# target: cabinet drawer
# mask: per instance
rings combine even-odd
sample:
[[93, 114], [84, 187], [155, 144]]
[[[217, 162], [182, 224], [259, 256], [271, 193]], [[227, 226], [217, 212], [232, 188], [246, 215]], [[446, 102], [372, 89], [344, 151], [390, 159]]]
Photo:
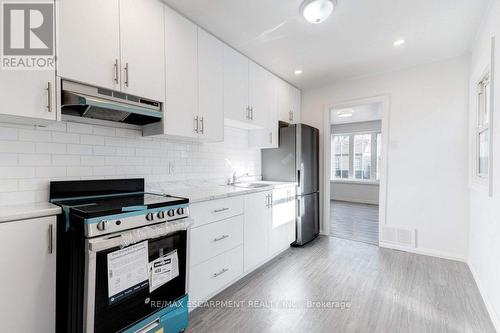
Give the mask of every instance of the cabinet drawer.
[[213, 222], [229, 218], [235, 216], [243, 214], [243, 196], [236, 196], [238, 197], [233, 197], [208, 201], [197, 203], [190, 205], [190, 216], [195, 220], [193, 227], [194, 228]]
[[190, 266], [194, 266], [204, 261], [229, 250], [243, 243], [243, 225], [244, 219], [242, 214], [222, 221], [216, 222], [192, 229], [190, 232]]
[[221, 290], [238, 277], [242, 275], [243, 271], [243, 246], [238, 247], [213, 258], [190, 269], [189, 278], [189, 290], [190, 300], [194, 302], [206, 300], [206, 298]]

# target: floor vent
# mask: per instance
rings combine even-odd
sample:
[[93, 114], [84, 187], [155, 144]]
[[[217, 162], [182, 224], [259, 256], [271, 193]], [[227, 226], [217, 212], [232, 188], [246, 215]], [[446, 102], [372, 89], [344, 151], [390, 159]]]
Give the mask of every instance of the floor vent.
[[382, 235], [381, 239], [385, 242], [391, 243], [403, 246], [410, 247], [416, 247], [416, 233], [415, 229], [402, 226], [382, 226]]

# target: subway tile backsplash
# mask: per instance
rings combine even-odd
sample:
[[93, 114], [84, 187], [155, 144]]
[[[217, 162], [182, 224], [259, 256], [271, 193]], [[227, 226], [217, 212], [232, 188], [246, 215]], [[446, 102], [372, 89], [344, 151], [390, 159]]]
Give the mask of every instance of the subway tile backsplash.
[[142, 137], [140, 130], [66, 122], [59, 122], [46, 127], [0, 124], [0, 205], [16, 204], [48, 200], [49, 181], [57, 180], [145, 177], [146, 183], [206, 180], [221, 183], [232, 174], [234, 169], [238, 174], [247, 172], [252, 175], [260, 175], [260, 149], [248, 148], [248, 131], [240, 129], [225, 127], [225, 142], [217, 143], [192, 143], [178, 142], [160, 138]]

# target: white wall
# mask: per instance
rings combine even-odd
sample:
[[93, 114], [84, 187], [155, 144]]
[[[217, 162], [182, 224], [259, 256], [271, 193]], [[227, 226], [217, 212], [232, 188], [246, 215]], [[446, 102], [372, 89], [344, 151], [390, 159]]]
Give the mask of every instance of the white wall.
[[379, 205], [379, 185], [375, 183], [364, 184], [360, 183], [354, 183], [339, 181], [330, 181], [330, 196], [332, 200], [336, 200], [370, 204]]
[[[156, 182], [174, 182], [186, 180], [209, 180], [222, 183], [232, 174], [233, 166], [239, 174], [247, 172], [251, 175], [260, 175], [260, 149], [248, 148], [248, 131], [225, 127], [225, 142], [201, 144], [173, 142], [158, 138], [142, 137], [140, 130], [135, 130], [65, 122], [59, 122], [46, 128], [30, 126], [0, 124], [0, 205], [5, 205], [29, 202], [48, 201], [49, 180], [145, 177], [146, 185]], [[174, 166], [169, 171], [169, 163]], [[230, 161], [232, 168], [226, 161]]]
[[388, 171], [386, 223], [390, 225], [401, 225], [414, 227], [418, 230], [417, 252], [441, 255], [465, 260], [468, 252], [468, 216], [467, 151], [468, 57], [464, 56], [437, 63], [421, 66], [406, 70], [347, 81], [333, 85], [310, 90], [303, 92], [302, 118], [304, 122], [320, 129], [322, 137], [324, 113], [329, 106], [350, 100], [386, 94], [390, 96]]
[[[487, 17], [474, 45], [471, 60], [470, 91], [475, 91], [475, 84], [490, 62], [490, 38], [496, 35], [496, 48], [494, 77], [495, 81], [494, 93], [495, 99], [494, 109], [493, 156], [493, 196], [489, 197], [487, 189], [476, 184], [472, 179], [473, 172], [472, 163], [470, 167], [471, 184], [470, 203], [470, 232], [469, 245], [470, 249], [468, 261], [475, 278], [497, 330], [500, 331], [500, 285], [499, 281], [500, 271], [499, 259], [500, 255], [500, 174], [498, 166], [500, 162], [500, 103], [500, 1], [493, 0]], [[472, 115], [475, 110], [475, 95], [470, 95], [471, 130], [474, 123]], [[473, 136], [471, 132], [470, 139], [471, 148], [473, 143]], [[470, 149], [471, 164], [473, 149]]]

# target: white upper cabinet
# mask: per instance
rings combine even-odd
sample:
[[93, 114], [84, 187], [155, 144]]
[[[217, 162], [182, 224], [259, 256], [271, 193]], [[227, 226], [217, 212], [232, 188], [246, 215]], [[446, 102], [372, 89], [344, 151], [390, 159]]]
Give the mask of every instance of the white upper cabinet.
[[198, 33], [197, 26], [173, 10], [165, 6], [165, 29], [166, 71], [166, 96], [165, 105], [164, 132], [159, 134], [164, 134], [188, 138], [197, 138], [199, 129], [198, 108], [198, 68], [197, 43]]
[[56, 82], [55, 81], [55, 72], [52, 70], [25, 71], [21, 70], [2, 70], [0, 77], [0, 91], [3, 92], [0, 101], [0, 122], [5, 122], [27, 124], [34, 124], [43, 125], [56, 120], [55, 93]]
[[223, 141], [224, 127], [224, 44], [216, 38], [200, 28], [198, 28], [198, 103], [199, 131], [199, 137], [201, 140], [214, 141]]
[[270, 88], [271, 74], [265, 69], [254, 62], [250, 61], [249, 66], [249, 95], [250, 113], [251, 121], [259, 127], [266, 127], [269, 112], [272, 112], [272, 101], [274, 97]]
[[299, 123], [301, 120], [301, 91], [298, 89], [292, 86], [290, 86], [291, 90], [291, 123]]
[[257, 118], [258, 120], [263, 121], [263, 128], [252, 130], [249, 133], [249, 146], [260, 148], [277, 148], [279, 143], [278, 140], [278, 98], [279, 78], [266, 71], [265, 81], [261, 82], [261, 87], [258, 96], [260, 96], [259, 101], [254, 105], [261, 105], [260, 109], [254, 109], [254, 112], [257, 116], [263, 119]]
[[173, 138], [215, 142], [223, 140], [224, 130], [224, 44], [214, 37], [172, 9], [165, 6], [165, 31], [166, 87], [165, 112], [163, 121], [159, 124], [146, 125], [143, 130], [143, 135], [165, 135]]
[[[56, 1], [58, 13], [57, 18], [57, 75], [64, 78], [114, 90], [120, 90], [120, 21], [119, 0], [84, 0], [62, 0]], [[142, 22], [138, 17], [135, 24]]]
[[250, 121], [249, 98], [249, 60], [244, 56], [230, 47], [226, 45], [224, 47], [224, 117], [226, 118], [227, 122], [236, 121], [245, 123]]
[[285, 122], [294, 124], [300, 122], [301, 93], [301, 91], [292, 86], [283, 80], [279, 80], [278, 87], [278, 105], [279, 120]]
[[165, 97], [165, 79], [164, 70], [165, 64], [164, 45], [165, 41], [164, 36], [164, 20], [163, 5], [161, 1], [157, 0], [120, 0], [120, 34], [121, 56], [121, 76], [122, 74], [121, 87], [122, 91], [126, 93], [159, 101], [163, 101]]
[[108, 1], [90, 0], [83, 1], [75, 0], [64, 0], [58, 2], [58, 60], [57, 75], [63, 78], [123, 92], [163, 102], [165, 96], [164, 87], [164, 55], [163, 4], [158, 0], [145, 0], [141, 1], [127, 0], [112, 0]]

